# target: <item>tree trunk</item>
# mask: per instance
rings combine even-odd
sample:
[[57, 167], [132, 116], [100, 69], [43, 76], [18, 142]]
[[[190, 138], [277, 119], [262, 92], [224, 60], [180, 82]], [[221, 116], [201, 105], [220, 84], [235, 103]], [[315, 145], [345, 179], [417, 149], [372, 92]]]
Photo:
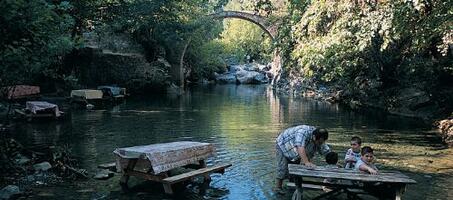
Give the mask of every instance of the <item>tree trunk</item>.
[[184, 57], [188, 47], [191, 41], [191, 39], [190, 37], [185, 45], [183, 50], [181, 54], [180, 61], [179, 75], [180, 77], [180, 88], [184, 89], [185, 82], [184, 71]]

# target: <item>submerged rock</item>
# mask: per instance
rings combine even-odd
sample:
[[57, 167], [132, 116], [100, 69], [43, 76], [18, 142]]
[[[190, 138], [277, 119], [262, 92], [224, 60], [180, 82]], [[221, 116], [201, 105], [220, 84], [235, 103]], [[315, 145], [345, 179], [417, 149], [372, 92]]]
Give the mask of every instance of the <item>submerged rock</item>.
[[22, 165], [29, 163], [31, 160], [28, 158], [20, 154], [18, 154], [15, 159], [15, 160], [17, 164]]
[[4, 200], [11, 199], [15, 196], [16, 196], [22, 193], [19, 188], [18, 186], [13, 185], [9, 185], [0, 190], [0, 200]]
[[259, 73], [254, 71], [240, 71], [236, 73], [236, 77], [238, 81], [238, 83], [243, 84], [250, 84], [255, 83], [255, 77], [259, 75]]
[[114, 176], [114, 173], [109, 170], [103, 169], [98, 169], [94, 177], [92, 178], [100, 180], [105, 180], [110, 178]]
[[237, 80], [236, 81], [236, 77], [235, 75], [230, 73], [228, 73], [224, 74], [216, 75], [216, 78], [217, 82], [221, 83], [228, 84], [232, 83], [235, 84]]
[[98, 168], [103, 169], [107, 169], [112, 171], [116, 171], [117, 167], [116, 169], [116, 163], [114, 162], [110, 163], [107, 163], [98, 165]]
[[43, 162], [41, 163], [40, 163], [33, 165], [33, 168], [37, 171], [46, 171], [52, 168], [51, 164], [48, 162]]

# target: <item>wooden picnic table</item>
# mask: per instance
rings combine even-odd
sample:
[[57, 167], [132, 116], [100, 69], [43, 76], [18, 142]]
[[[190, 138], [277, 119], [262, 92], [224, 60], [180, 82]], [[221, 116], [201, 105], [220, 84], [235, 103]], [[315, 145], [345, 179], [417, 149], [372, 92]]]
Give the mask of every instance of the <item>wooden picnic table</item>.
[[[177, 142], [153, 144], [150, 145], [119, 148], [115, 150], [117, 170], [122, 172], [122, 176], [120, 180], [120, 184], [123, 189], [127, 189], [127, 183], [130, 176], [140, 177], [145, 179], [162, 183], [166, 194], [173, 194], [172, 185], [178, 183], [185, 181], [197, 176], [204, 176], [205, 181], [210, 181], [209, 173], [224, 173], [225, 169], [226, 168], [231, 166], [231, 164], [221, 164], [208, 167], [205, 161], [208, 157], [212, 156], [215, 152], [214, 146], [210, 143], [206, 143], [186, 141]], [[170, 176], [169, 171], [179, 167], [186, 167], [196, 169], [196, 170], [173, 176]]]
[[[314, 199], [319, 199], [343, 192], [347, 193], [348, 197], [353, 196], [357, 193], [363, 193], [376, 196], [377, 195], [386, 194], [393, 199], [400, 200], [402, 195], [405, 190], [407, 184], [415, 184], [416, 181], [398, 171], [391, 171], [385, 170], [379, 171], [379, 174], [373, 175], [355, 170], [339, 168], [328, 168], [320, 166], [313, 168], [309, 168], [303, 165], [293, 164], [289, 164], [289, 175], [295, 179], [296, 192], [295, 190], [292, 199], [294, 200], [298, 200], [302, 199], [303, 188], [314, 188], [318, 187], [318, 189], [327, 188], [331, 191], [322, 194]], [[327, 180], [334, 180], [332, 181], [324, 181]]]

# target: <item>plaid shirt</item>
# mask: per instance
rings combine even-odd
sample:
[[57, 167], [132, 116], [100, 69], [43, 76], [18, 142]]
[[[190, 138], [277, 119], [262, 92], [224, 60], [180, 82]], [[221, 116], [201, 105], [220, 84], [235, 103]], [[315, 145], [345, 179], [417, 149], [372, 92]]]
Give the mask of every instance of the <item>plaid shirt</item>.
[[277, 137], [276, 141], [278, 145], [282, 151], [285, 157], [291, 160], [296, 160], [300, 158], [300, 157], [297, 151], [297, 147], [305, 147], [305, 151], [308, 159], [310, 160], [314, 157], [315, 151], [322, 155], [327, 154], [330, 150], [329, 146], [325, 143], [319, 146], [314, 143], [313, 137], [313, 132], [316, 128], [312, 126], [301, 125], [299, 126], [292, 127], [285, 130]]

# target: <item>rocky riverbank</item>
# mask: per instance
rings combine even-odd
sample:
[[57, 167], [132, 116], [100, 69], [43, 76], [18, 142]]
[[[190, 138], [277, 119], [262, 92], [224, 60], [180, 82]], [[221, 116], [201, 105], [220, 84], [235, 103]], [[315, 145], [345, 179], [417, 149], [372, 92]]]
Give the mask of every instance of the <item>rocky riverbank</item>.
[[81, 178], [87, 178], [87, 174], [86, 170], [78, 168], [78, 161], [71, 156], [68, 147], [55, 147], [51, 146], [46, 148], [42, 148], [38, 151], [24, 146], [11, 137], [10, 130], [10, 126], [0, 125], [0, 177], [0, 199], [26, 199], [35, 197], [34, 189], [41, 186], [49, 186], [59, 184], [68, 180], [73, 180]]
[[242, 64], [228, 66], [228, 70], [224, 73], [220, 74], [216, 73], [214, 74], [216, 82], [222, 84], [265, 84], [269, 83], [273, 76], [272, 72], [270, 70], [270, 64], [266, 65], [259, 64], [254, 62], [250, 63]]
[[438, 127], [440, 131], [440, 134], [445, 142], [451, 147], [453, 147], [453, 119], [452, 118], [448, 119], [442, 120], [438, 122]]
[[381, 83], [371, 80], [356, 78], [358, 87], [352, 89], [340, 84], [334, 85], [322, 85], [313, 80], [305, 79], [299, 76], [298, 75], [284, 75], [274, 86], [277, 91], [290, 95], [317, 99], [334, 103], [338, 103], [346, 105], [352, 109], [358, 109], [369, 108], [382, 110], [392, 114], [423, 119], [428, 124], [433, 124], [433, 128], [438, 128], [443, 141], [451, 146], [453, 139], [452, 133], [453, 128], [451, 119], [443, 120], [451, 115], [451, 106], [446, 102], [451, 102], [453, 92], [449, 89], [444, 89], [441, 91], [427, 91], [414, 85], [403, 88], [393, 88], [382, 91], [380, 89]]

